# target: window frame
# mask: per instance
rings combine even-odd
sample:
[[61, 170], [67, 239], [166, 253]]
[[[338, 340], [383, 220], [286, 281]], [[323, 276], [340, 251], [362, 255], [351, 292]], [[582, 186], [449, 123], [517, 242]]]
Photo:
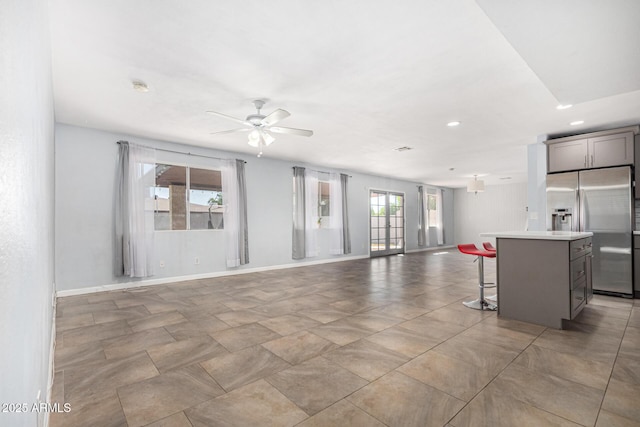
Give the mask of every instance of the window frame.
[[[221, 168], [210, 167], [194, 166], [181, 162], [159, 161], [153, 166], [163, 165], [175, 167], [180, 167], [185, 169], [185, 222], [186, 224], [185, 229], [156, 229], [156, 208], [154, 205], [154, 232], [170, 232], [213, 231], [219, 232], [224, 231], [224, 224], [222, 228], [202, 228], [192, 229], [191, 226], [191, 183], [191, 169], [197, 169], [217, 172], [222, 176], [222, 172]], [[154, 201], [157, 196], [155, 188], [168, 188], [166, 187], [159, 187], [157, 184], [157, 176], [154, 182]], [[217, 193], [223, 194], [222, 179], [221, 180], [221, 188]], [[224, 211], [223, 213], [223, 225], [224, 223]], [[220, 206], [224, 207], [224, 203]]]

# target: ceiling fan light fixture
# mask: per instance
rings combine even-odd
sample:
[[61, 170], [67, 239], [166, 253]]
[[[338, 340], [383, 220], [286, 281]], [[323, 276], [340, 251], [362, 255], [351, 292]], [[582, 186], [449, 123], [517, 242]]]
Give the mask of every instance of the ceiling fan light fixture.
[[268, 146], [275, 141], [275, 138], [271, 135], [266, 132], [262, 132], [262, 134], [264, 141], [265, 145]]
[[256, 129], [255, 129], [249, 133], [248, 138], [248, 143], [250, 146], [257, 147], [259, 146], [261, 137], [260, 132]]

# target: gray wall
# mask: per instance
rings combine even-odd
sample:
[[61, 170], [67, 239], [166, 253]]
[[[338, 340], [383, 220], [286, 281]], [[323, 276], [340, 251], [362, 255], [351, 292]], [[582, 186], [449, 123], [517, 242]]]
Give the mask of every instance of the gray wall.
[[[58, 290], [75, 290], [137, 281], [132, 279], [115, 277], [113, 273], [113, 204], [117, 150], [116, 141], [122, 139], [155, 147], [203, 154], [224, 158], [239, 158], [247, 161], [246, 168], [250, 263], [240, 269], [265, 268], [341, 258], [329, 254], [329, 230], [319, 230], [320, 256], [297, 262], [291, 259], [292, 201], [292, 166], [297, 165], [322, 170], [328, 170], [320, 166], [275, 160], [263, 157], [224, 152], [59, 124], [56, 128], [56, 281]], [[236, 270], [226, 268], [223, 232], [214, 230], [196, 231], [160, 231], [155, 233], [156, 245], [156, 279], [213, 275]], [[369, 189], [389, 190], [404, 192], [406, 202], [407, 250], [417, 250], [417, 183], [344, 171], [351, 175], [348, 195], [352, 245], [352, 256], [368, 256]], [[219, 167], [219, 161], [158, 151], [158, 161], [205, 167]], [[444, 202], [446, 243], [453, 243], [453, 191], [446, 189]], [[164, 268], [159, 267], [160, 261], [164, 261]], [[194, 263], [197, 256], [200, 264]], [[431, 241], [435, 245], [435, 234]]]
[[512, 231], [521, 231], [525, 230], [527, 219], [526, 211], [527, 201], [527, 183], [514, 183], [512, 184], [486, 186], [485, 192], [475, 194], [467, 192], [466, 188], [455, 189], [455, 207], [456, 211], [455, 226], [456, 234], [455, 238], [456, 244], [465, 243], [475, 243], [480, 246], [482, 242], [487, 241], [495, 242], [495, 239], [479, 237], [481, 232]]
[[[0, 297], [0, 403], [23, 403], [34, 405], [39, 391], [43, 402], [47, 397], [49, 382], [50, 355], [53, 318], [52, 300], [54, 289], [53, 215], [54, 182], [54, 123], [51, 78], [51, 60], [48, 29], [47, 4], [45, 0], [3, 1], [0, 16], [0, 160], [3, 169], [0, 175]], [[34, 426], [43, 421], [46, 414], [28, 413], [0, 413], [0, 426]]]

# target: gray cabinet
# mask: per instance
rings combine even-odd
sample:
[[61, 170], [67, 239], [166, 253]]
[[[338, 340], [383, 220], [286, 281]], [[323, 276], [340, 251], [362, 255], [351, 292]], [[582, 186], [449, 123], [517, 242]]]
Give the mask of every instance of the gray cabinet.
[[594, 168], [632, 164], [634, 163], [634, 152], [633, 148], [634, 144], [633, 132], [628, 132], [622, 134], [610, 135], [593, 138], [588, 138], [589, 167]]
[[640, 235], [634, 235], [634, 251], [633, 249], [634, 257], [634, 298], [640, 298]]
[[606, 132], [600, 132], [546, 141], [547, 146], [548, 168], [548, 173], [585, 169], [634, 164], [634, 131], [616, 133]]
[[534, 323], [558, 329], [562, 329], [562, 319], [574, 319], [585, 306], [592, 294], [591, 273], [592, 237], [570, 241], [559, 240], [525, 239], [502, 238], [497, 237], [498, 315], [506, 318]]
[[588, 149], [588, 142], [587, 138], [582, 140], [579, 140], [548, 144], [548, 172], [556, 172], [583, 169], [587, 167]]

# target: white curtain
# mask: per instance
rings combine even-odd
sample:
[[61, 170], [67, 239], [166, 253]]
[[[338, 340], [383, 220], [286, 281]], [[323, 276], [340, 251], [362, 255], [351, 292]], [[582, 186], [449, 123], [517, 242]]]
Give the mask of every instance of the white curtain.
[[438, 189], [436, 196], [436, 205], [437, 223], [436, 228], [437, 226], [437, 241], [438, 245], [444, 245], [443, 226], [443, 201], [444, 189]]
[[155, 149], [120, 140], [119, 145], [118, 174], [118, 184], [116, 196], [115, 250], [116, 274], [132, 277], [146, 277], [154, 275], [154, 209], [155, 165]]
[[293, 167], [293, 218], [292, 241], [292, 259], [304, 259], [306, 255], [305, 250], [305, 180], [304, 176], [305, 172], [305, 168], [301, 167]]
[[249, 263], [248, 242], [248, 237], [246, 195], [246, 190], [244, 168], [244, 162], [240, 160], [231, 159], [223, 161], [222, 170], [222, 187], [224, 208], [224, 231], [226, 243], [226, 257], [227, 267], [236, 267]]
[[318, 244], [317, 240], [319, 215], [318, 173], [309, 169], [305, 169], [304, 175], [305, 179], [305, 253], [306, 257], [311, 257], [318, 256]]
[[424, 187], [419, 185], [418, 190], [418, 246], [423, 246], [428, 245], [429, 239], [428, 235], [429, 233], [427, 220], [428, 218], [426, 214], [427, 212], [427, 197], [425, 197]]
[[331, 173], [329, 182], [330, 190], [330, 253], [336, 255], [344, 254], [343, 213], [343, 199], [341, 178], [339, 173]]

